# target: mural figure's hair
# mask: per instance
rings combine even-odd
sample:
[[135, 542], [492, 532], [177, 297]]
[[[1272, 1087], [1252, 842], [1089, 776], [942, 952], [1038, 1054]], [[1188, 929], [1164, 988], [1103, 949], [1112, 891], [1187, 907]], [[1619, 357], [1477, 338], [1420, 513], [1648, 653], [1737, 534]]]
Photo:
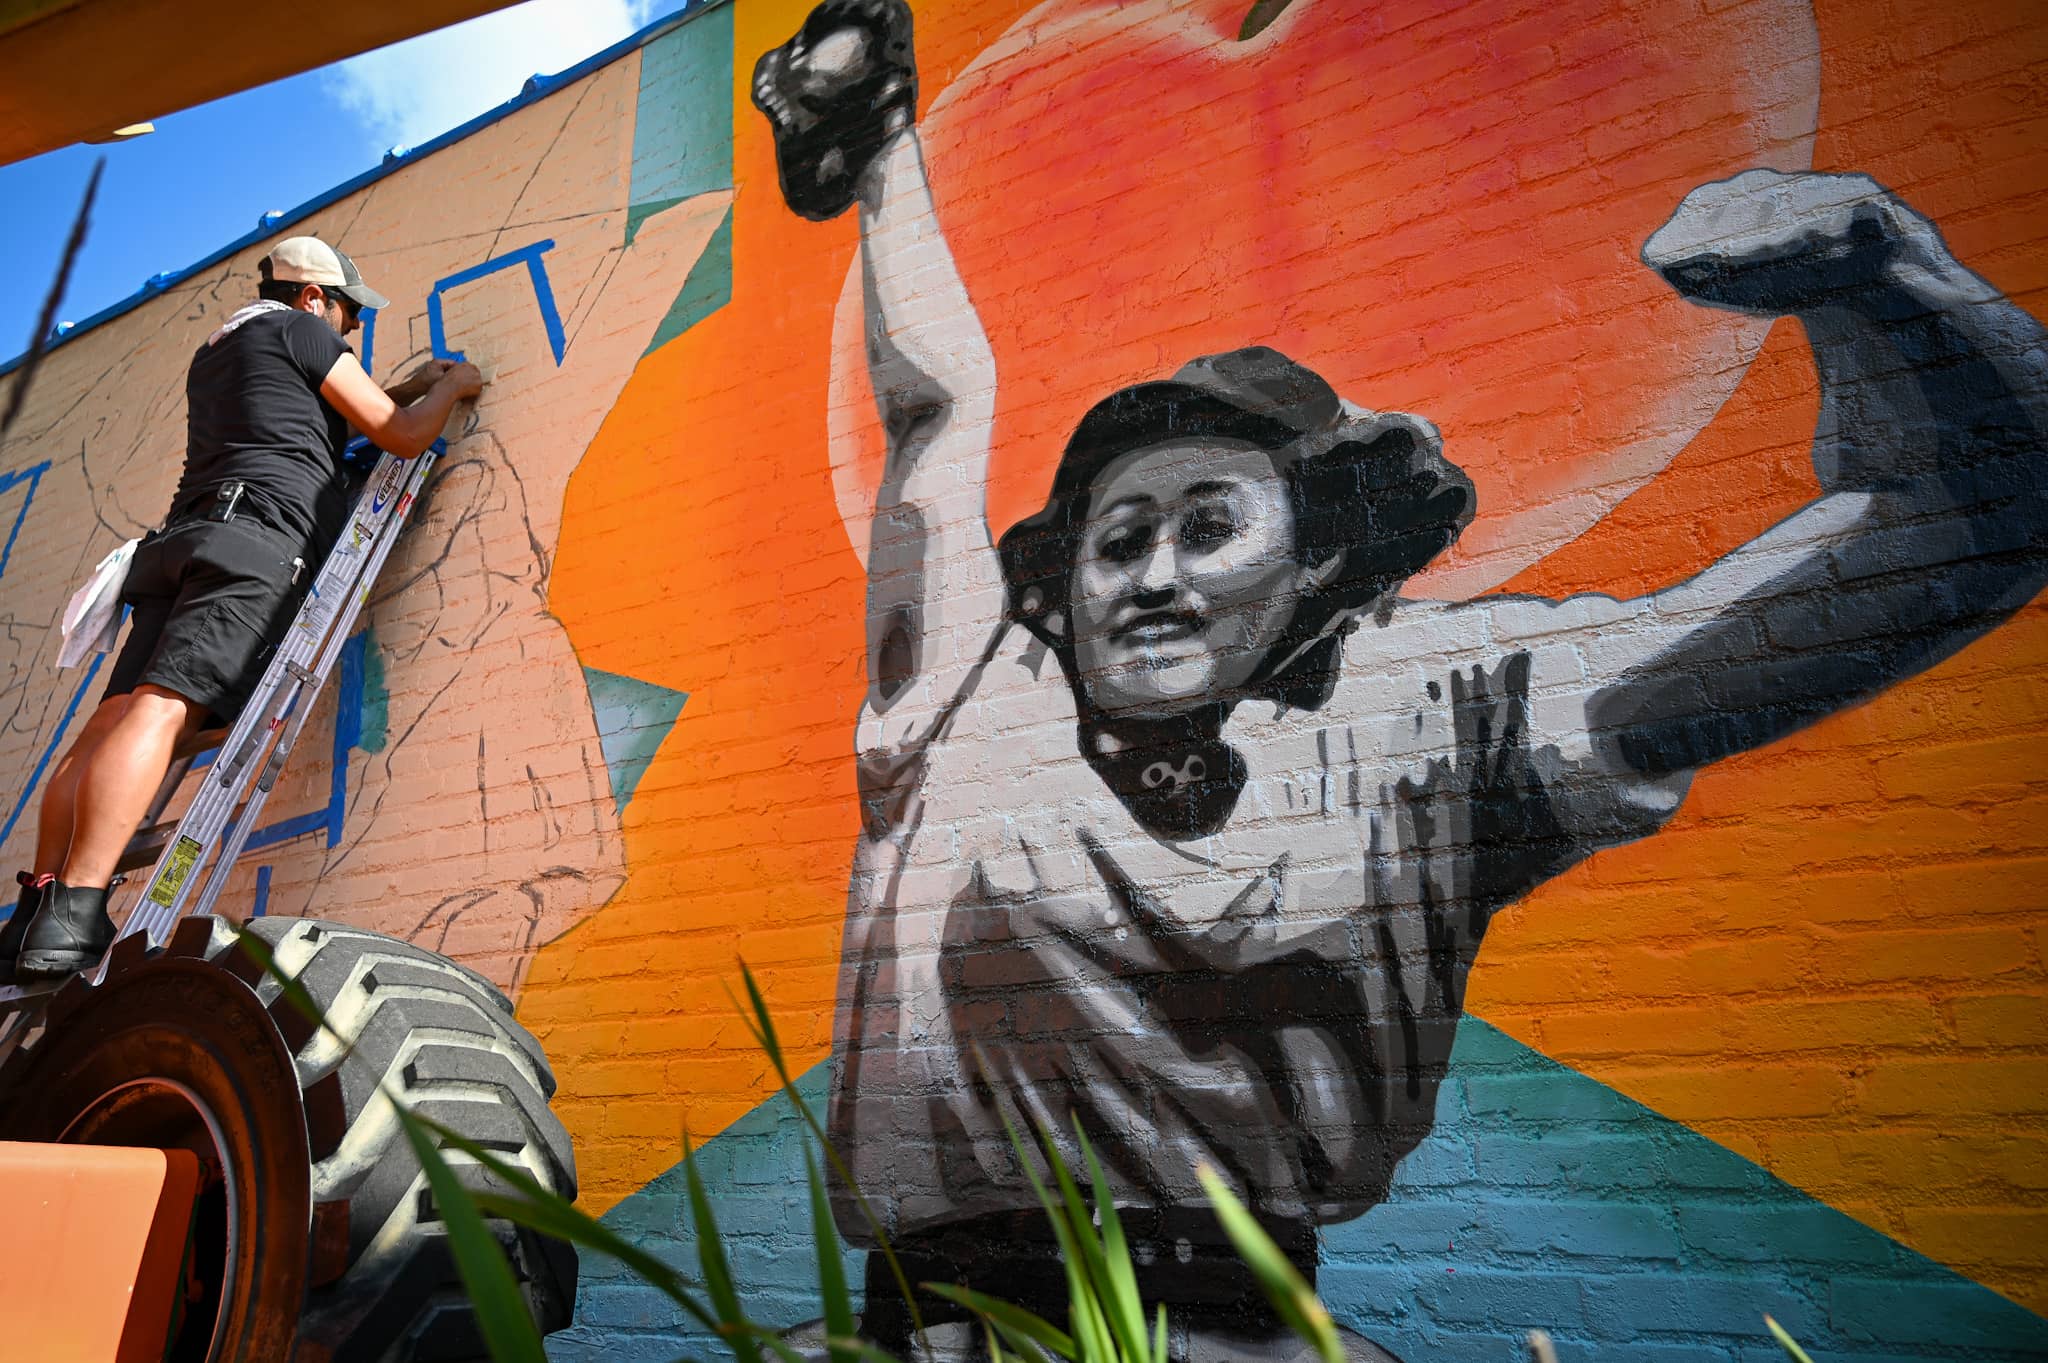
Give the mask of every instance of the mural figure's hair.
[[1008, 529], [998, 544], [1011, 616], [1054, 647], [1070, 670], [1068, 593], [1092, 484], [1112, 462], [1134, 451], [1182, 440], [1228, 440], [1270, 451], [1288, 486], [1299, 558], [1313, 564], [1341, 554], [1339, 570], [1313, 598], [1303, 600], [1268, 666], [1283, 673], [1304, 645], [1325, 634], [1338, 616], [1361, 609], [1418, 571], [1448, 547], [1471, 519], [1476, 499], [1470, 478], [1442, 454], [1440, 436], [1431, 423], [1407, 413], [1366, 411], [1342, 400], [1320, 376], [1269, 347], [1250, 347], [1195, 359], [1169, 379], [1126, 387], [1101, 400], [1082, 417], [1063, 454], [1045, 507]]

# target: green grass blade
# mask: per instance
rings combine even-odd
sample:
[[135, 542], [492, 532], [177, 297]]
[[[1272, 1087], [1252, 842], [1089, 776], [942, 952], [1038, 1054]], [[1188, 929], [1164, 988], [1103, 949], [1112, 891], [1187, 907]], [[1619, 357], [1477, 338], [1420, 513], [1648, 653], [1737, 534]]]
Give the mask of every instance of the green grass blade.
[[1167, 1314], [1165, 1305], [1161, 1303], [1157, 1309], [1152, 1359], [1154, 1363], [1169, 1363], [1167, 1328]]
[[1241, 1258], [1248, 1264], [1279, 1316], [1299, 1336], [1313, 1345], [1324, 1363], [1344, 1363], [1345, 1356], [1332, 1320], [1312, 1289], [1214, 1170], [1204, 1165], [1195, 1171], [1218, 1217]]
[[734, 999], [734, 1005], [775, 1068], [782, 1090], [823, 1149], [827, 1162], [851, 1195], [862, 1218], [881, 1253], [909, 1313], [914, 1334], [925, 1353], [932, 1353], [922, 1316], [904, 1270], [879, 1217], [854, 1178], [851, 1170], [832, 1142], [825, 1127], [796, 1088], [762, 991], [743, 958], [738, 962], [749, 1000], [752, 1016]]
[[[276, 961], [275, 954], [269, 944], [253, 933], [243, 931], [238, 933], [235, 943], [236, 949], [257, 963], [269, 977], [279, 985], [284, 999], [292, 1008], [343, 1047], [345, 1054], [352, 1055], [355, 1048], [352, 1040], [343, 1036], [330, 1024], [321, 1008], [297, 978], [286, 974]], [[394, 1096], [386, 1089], [387, 1098]]]
[[[1027, 1145], [1006, 1111], [998, 1105], [997, 1112], [1019, 1165], [1045, 1213], [1059, 1247], [1068, 1286], [1070, 1322], [1076, 1345], [1075, 1358], [1085, 1360], [1110, 1359], [1092, 1286], [1083, 1266], [1084, 1251], [1075, 1226], [1070, 1225], [1066, 1206], [1053, 1195], [1039, 1175]], [[988, 1078], [987, 1062], [976, 1047], [976, 1058], [984, 1078]]]
[[705, 1288], [720, 1323], [720, 1333], [733, 1350], [738, 1363], [762, 1363], [759, 1347], [748, 1332], [750, 1325], [740, 1305], [721, 1235], [687, 1137], [684, 1143], [686, 1185]]
[[902, 1363], [896, 1357], [867, 1342], [852, 1336], [828, 1337], [826, 1343], [829, 1350], [841, 1351], [863, 1363]]
[[416, 1118], [446, 1144], [464, 1152], [516, 1190], [512, 1196], [481, 1189], [473, 1197], [484, 1215], [507, 1220], [617, 1259], [642, 1280], [659, 1289], [707, 1330], [717, 1330], [717, 1318], [695, 1297], [675, 1270], [537, 1182], [524, 1170], [429, 1118]]
[[932, 1282], [921, 1284], [926, 1290], [975, 1312], [1003, 1331], [1015, 1346], [1017, 1336], [1050, 1350], [1062, 1358], [1073, 1359], [1076, 1355], [1075, 1340], [1050, 1322], [1024, 1308], [958, 1285]]
[[1069, 1235], [1064, 1211], [1039, 1176], [1029, 1149], [1006, 1112], [998, 1106], [998, 1113], [1018, 1163], [1042, 1208], [1048, 1216], [1061, 1247], [1064, 1261], [1072, 1264], [1075, 1260], [1079, 1251], [1069, 1243]]
[[[804, 1154], [811, 1206], [814, 1244], [819, 1260], [820, 1295], [828, 1339], [854, 1336], [856, 1326], [837, 1234], [823, 1180], [811, 1151], [806, 1143]], [[831, 1363], [854, 1363], [854, 1354], [831, 1348], [828, 1344]]]
[[1070, 1310], [1080, 1358], [1088, 1363], [1114, 1363], [1120, 1356], [1093, 1285], [1077, 1267], [1070, 1274]]
[[1076, 1137], [1089, 1174], [1096, 1221], [1100, 1226], [1106, 1278], [1102, 1291], [1118, 1325], [1118, 1334], [1132, 1359], [1144, 1359], [1149, 1356], [1143, 1304], [1129, 1252], [1106, 1175], [1081, 1126], [1078, 1114], [1072, 1118]]
[[1142, 1360], [1149, 1346], [1140, 1303], [1136, 1301], [1135, 1283], [1132, 1288], [1131, 1309], [1126, 1310], [1102, 1240], [1092, 1216], [1069, 1169], [1048, 1131], [1042, 1131], [1039, 1137], [1058, 1187], [1063, 1207], [1073, 1229], [1072, 1240], [1079, 1247], [1085, 1298], [1095, 1314], [1090, 1327], [1099, 1326], [1103, 1335], [1103, 1357]]
[[1796, 1363], [1812, 1363], [1811, 1358], [1782, 1326], [1767, 1313], [1762, 1317], [1768, 1329], [1777, 1342]]
[[787, 1074], [786, 1061], [763, 994], [750, 970], [742, 959], [740, 965], [743, 981], [758, 1027], [755, 1032], [757, 1042], [768, 1056], [780, 1076]]
[[465, 1186], [445, 1159], [427, 1128], [401, 1104], [393, 1103], [398, 1120], [422, 1167], [481, 1333], [495, 1363], [546, 1363], [539, 1333], [502, 1250]]

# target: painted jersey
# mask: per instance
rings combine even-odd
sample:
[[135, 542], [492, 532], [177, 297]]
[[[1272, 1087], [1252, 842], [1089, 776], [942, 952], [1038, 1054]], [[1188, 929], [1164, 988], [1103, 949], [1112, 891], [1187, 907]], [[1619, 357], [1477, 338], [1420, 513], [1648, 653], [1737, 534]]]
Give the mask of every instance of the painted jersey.
[[[1460, 606], [1408, 603], [1346, 635], [1330, 699], [1314, 709], [1250, 700], [1237, 706], [1221, 737], [1244, 768], [1233, 809], [1214, 833], [1178, 840], [1152, 833], [1083, 755], [1071, 689], [1052, 651], [1021, 628], [1008, 625], [924, 742], [863, 761], [871, 814], [850, 887], [832, 1132], [893, 1234], [1036, 1205], [1007, 1142], [995, 1094], [1009, 1094], [1012, 1116], [1066, 1134], [1079, 1114], [1126, 1206], [1198, 1203], [1197, 1166], [1222, 1170], [1258, 1212], [1276, 1218], [1348, 1219], [1379, 1202], [1398, 1161], [1429, 1129], [1473, 958], [1493, 911], [1596, 848], [1652, 832], [1678, 804], [1686, 778], [1650, 779], [1606, 759], [1583, 737], [1587, 695], [1579, 646], [1630, 606], [1590, 596], [1561, 604], [1507, 599]], [[841, 1226], [859, 1238], [862, 1220], [846, 1206]]]

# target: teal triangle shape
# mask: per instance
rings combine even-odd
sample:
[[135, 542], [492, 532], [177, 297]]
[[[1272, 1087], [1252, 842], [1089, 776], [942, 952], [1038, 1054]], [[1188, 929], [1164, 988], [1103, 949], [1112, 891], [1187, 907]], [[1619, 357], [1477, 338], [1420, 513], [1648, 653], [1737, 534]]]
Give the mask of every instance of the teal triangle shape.
[[631, 245], [645, 220], [684, 201], [682, 197], [666, 197], [629, 205], [626, 222], [625, 239], [627, 245]]
[[658, 327], [645, 353], [651, 353], [726, 304], [731, 298], [733, 211], [728, 207], [724, 217], [687, 275], [676, 299]]
[[615, 800], [615, 809], [622, 813], [685, 704], [689, 694], [633, 678], [584, 667], [583, 671]]

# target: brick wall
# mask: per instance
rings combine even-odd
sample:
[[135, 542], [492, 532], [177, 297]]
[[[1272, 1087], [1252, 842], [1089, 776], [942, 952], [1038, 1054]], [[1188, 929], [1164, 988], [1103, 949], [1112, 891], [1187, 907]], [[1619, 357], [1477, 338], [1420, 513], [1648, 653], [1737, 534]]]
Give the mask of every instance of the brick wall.
[[[1320, 771], [1393, 789], [1423, 769], [1316, 758], [1230, 730], [1251, 761], [1241, 808], [1218, 832], [1161, 834], [1078, 751], [1095, 693], [1019, 680], [1063, 675], [1055, 653], [998, 661], [953, 721], [954, 756], [916, 768], [926, 824], [891, 824], [863, 857], [910, 856], [899, 891], [853, 876], [863, 831], [855, 725], [870, 683], [867, 594], [871, 513], [890, 458], [867, 360], [858, 212], [811, 223], [785, 205], [770, 127], [748, 92], [756, 60], [799, 27], [808, 5], [734, 0], [328, 201], [289, 229], [330, 235], [394, 301], [358, 348], [380, 379], [427, 357], [436, 291], [450, 349], [488, 361], [496, 378], [370, 614], [352, 684], [329, 698], [237, 891], [249, 911], [314, 914], [399, 933], [476, 964], [510, 987], [556, 1063], [589, 1207], [684, 1266], [695, 1254], [677, 1199], [681, 1132], [690, 1131], [767, 1318], [804, 1319], [810, 1256], [794, 1135], [726, 991], [742, 956], [760, 977], [812, 1097], [828, 1104], [848, 918], [987, 923], [978, 885], [1020, 886], [1094, 836], [1175, 928], [1291, 855], [1283, 932], [1356, 924], [1424, 932], [1416, 900], [1344, 882], [1330, 831], [1284, 801]], [[1823, 495], [1811, 452], [1823, 391], [1801, 324], [1697, 305], [1640, 263], [1642, 243], [1696, 186], [1754, 167], [1865, 173], [1935, 225], [1953, 258], [2017, 307], [2039, 314], [2048, 286], [2041, 86], [2048, 30], [2021, 5], [1835, 3], [1293, 4], [1245, 39], [1246, 0], [1103, 5], [916, 5], [917, 126], [945, 260], [876, 254], [899, 345], [946, 319], [950, 267], [976, 324], [923, 354], [953, 418], [939, 478], [997, 534], [1038, 509], [1080, 415], [1106, 394], [1246, 345], [1282, 350], [1358, 406], [1426, 417], [1475, 489], [1470, 525], [1403, 590], [1414, 600], [1472, 601], [1506, 640], [1519, 595], [1580, 602], [1531, 655], [1530, 725], [1589, 694], [1647, 621], [1574, 594], [1638, 600], [1689, 582]], [[2021, 1358], [2048, 1354], [2048, 926], [2044, 892], [2048, 640], [2025, 534], [1975, 515], [1989, 493], [1949, 518], [1914, 503], [1941, 549], [1892, 554], [1893, 616], [1847, 586], [1814, 618], [1775, 577], [1762, 637], [1688, 658], [1687, 676], [1717, 676], [1833, 628], [1878, 669], [1903, 649], [1909, 613], [2007, 569], [2000, 609], [1812, 722], [1702, 767], [1675, 808], [1587, 843], [1500, 900], [1468, 977], [1412, 1001], [1444, 1049], [1404, 1055], [1439, 1081], [1387, 1190], [1320, 1219], [1320, 1287], [1343, 1322], [1405, 1358], [1515, 1358], [1524, 1329], [1551, 1329], [1565, 1358], [1768, 1359], [1767, 1310], [1829, 1358]], [[250, 291], [263, 243], [250, 242], [58, 346], [0, 456], [6, 788], [4, 848], [25, 862], [42, 770], [92, 705], [98, 676], [52, 671], [54, 617], [73, 581], [118, 540], [154, 524], [177, 473], [184, 358]], [[1413, 679], [1402, 700], [1270, 719], [1375, 748], [1424, 694], [1500, 661], [1454, 629], [1403, 633], [1367, 610], [1345, 675]], [[1044, 967], [1044, 934], [1116, 947], [1045, 918], [1002, 928], [1028, 982], [973, 1000], [1023, 1058], [1139, 1056]], [[673, 1357], [680, 1324], [612, 1269], [595, 1263], [559, 1358]], [[950, 999], [904, 987], [865, 996], [870, 1018], [907, 1002], [910, 1026], [874, 1034], [943, 1107]], [[1946, 449], [2013, 426], [1982, 387], [1911, 413]], [[1305, 1122], [1192, 1122], [1189, 1147], [1232, 1158], [1298, 1140]], [[1356, 997], [1403, 950], [1315, 956]], [[985, 643], [964, 626], [918, 655], [937, 687]], [[927, 573], [977, 623], [972, 544]], [[1215, 981], [1251, 969], [1214, 944], [1238, 922], [1225, 913], [1193, 937]], [[1352, 1025], [1290, 1015], [1286, 989], [1255, 1006], [1272, 1033]], [[919, 1117], [855, 1134], [914, 1150], [936, 1138]], [[1144, 861], [1166, 845], [1215, 854], [1199, 875]], [[2033, 362], [2009, 344], [1998, 361], [2024, 398]], [[1558, 751], [1592, 763], [1599, 742], [1566, 726]], [[875, 1191], [912, 1223], [920, 1186]], [[1346, 1066], [1301, 1062], [1286, 1074], [1342, 1082]], [[1060, 883], [1092, 906], [1101, 872]], [[1933, 392], [1955, 355], [1912, 372]]]

